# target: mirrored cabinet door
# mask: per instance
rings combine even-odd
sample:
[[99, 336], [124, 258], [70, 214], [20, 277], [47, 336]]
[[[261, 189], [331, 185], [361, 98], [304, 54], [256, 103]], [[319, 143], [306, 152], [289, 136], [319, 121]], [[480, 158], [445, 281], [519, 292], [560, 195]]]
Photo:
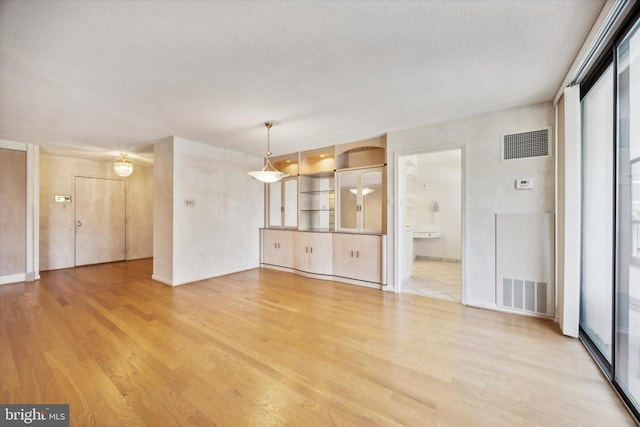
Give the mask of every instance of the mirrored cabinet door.
[[341, 172], [339, 175], [339, 220], [338, 229], [348, 231], [357, 231], [359, 227], [358, 220], [359, 208], [359, 194], [360, 184], [359, 180], [360, 176], [360, 172]]
[[290, 178], [283, 181], [283, 225], [286, 227], [297, 227], [298, 205], [298, 199], [297, 178]]
[[268, 221], [269, 227], [280, 227], [283, 225], [282, 220], [282, 210], [281, 212], [282, 204], [282, 186], [281, 182], [277, 182], [268, 184], [268, 198], [269, 202], [268, 215]]
[[362, 227], [363, 231], [374, 232], [380, 232], [382, 228], [382, 171], [378, 170], [364, 172], [362, 175], [362, 186], [361, 190], [362, 196], [361, 208], [362, 222]]
[[339, 193], [338, 206], [338, 216], [339, 220], [338, 231], [373, 233], [381, 233], [384, 229], [383, 225], [384, 175], [384, 168], [370, 168], [350, 171], [342, 171], [337, 173]]
[[298, 209], [298, 200], [297, 177], [291, 177], [278, 182], [268, 184], [268, 226], [273, 228], [284, 227], [289, 227], [293, 228], [297, 227]]

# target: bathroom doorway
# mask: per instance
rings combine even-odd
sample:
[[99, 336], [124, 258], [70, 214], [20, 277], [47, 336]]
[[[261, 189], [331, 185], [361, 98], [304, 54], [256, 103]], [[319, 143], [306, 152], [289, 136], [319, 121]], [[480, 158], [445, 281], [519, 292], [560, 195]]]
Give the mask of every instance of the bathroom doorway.
[[462, 231], [463, 201], [463, 156], [460, 148], [401, 155], [398, 158], [398, 198], [400, 207], [399, 218], [399, 252], [398, 263], [399, 292], [462, 303], [463, 241]]

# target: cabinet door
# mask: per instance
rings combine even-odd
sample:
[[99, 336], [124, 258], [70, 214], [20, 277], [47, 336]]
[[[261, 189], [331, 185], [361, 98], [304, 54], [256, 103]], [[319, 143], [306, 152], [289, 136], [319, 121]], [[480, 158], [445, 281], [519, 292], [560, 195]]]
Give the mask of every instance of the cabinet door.
[[278, 253], [278, 261], [280, 266], [290, 268], [294, 267], [294, 232], [285, 230], [275, 230], [278, 236]]
[[294, 232], [283, 230], [274, 230], [264, 229], [262, 234], [263, 238], [263, 263], [289, 268], [293, 268], [294, 262], [294, 256], [293, 249], [294, 245], [293, 236]]
[[353, 245], [356, 252], [354, 278], [361, 280], [377, 283], [381, 283], [381, 237], [376, 235], [354, 235]]
[[381, 250], [382, 240], [382, 236], [376, 235], [340, 234], [336, 232], [333, 237], [333, 274], [336, 276], [376, 283], [382, 283], [382, 254]]
[[333, 233], [333, 252], [332, 256], [333, 262], [333, 275], [341, 277], [350, 278], [354, 278], [354, 254], [352, 246], [352, 237], [356, 237], [356, 235], [350, 234], [343, 234]]
[[301, 271], [308, 272], [310, 271], [309, 266], [309, 240], [307, 234], [309, 233], [297, 232], [296, 231], [294, 239], [294, 268]]
[[361, 230], [367, 232], [381, 232], [382, 228], [383, 190], [383, 172], [379, 169], [373, 170], [362, 172], [362, 194], [361, 211], [360, 213], [362, 217], [361, 223], [362, 225]]
[[291, 177], [278, 182], [268, 184], [268, 221], [269, 227], [297, 227], [298, 203], [297, 177]]
[[283, 204], [283, 225], [286, 227], [297, 227], [298, 207], [298, 200], [297, 177], [294, 177], [283, 180], [282, 184], [283, 188], [282, 190], [283, 196], [282, 202]]
[[268, 221], [269, 227], [279, 227], [283, 225], [282, 220], [282, 182], [276, 182], [268, 184]]
[[277, 257], [277, 237], [275, 231], [271, 230], [263, 229], [261, 234], [262, 240], [262, 258], [261, 262], [265, 264], [269, 264], [276, 265]]
[[338, 227], [338, 231], [377, 233], [381, 233], [383, 229], [384, 213], [384, 168], [373, 168], [354, 171], [338, 172], [338, 179]]
[[332, 274], [333, 268], [332, 250], [333, 242], [331, 233], [307, 233], [310, 250], [309, 251], [309, 271], [313, 273], [329, 275]]
[[295, 232], [295, 245], [294, 264], [296, 269], [301, 271], [318, 274], [331, 275], [333, 269], [332, 250], [333, 242], [331, 233], [321, 233]]
[[337, 229], [345, 231], [359, 231], [359, 209], [360, 211], [359, 195], [361, 184], [360, 182], [361, 178], [360, 172], [353, 171], [338, 173], [338, 220]]

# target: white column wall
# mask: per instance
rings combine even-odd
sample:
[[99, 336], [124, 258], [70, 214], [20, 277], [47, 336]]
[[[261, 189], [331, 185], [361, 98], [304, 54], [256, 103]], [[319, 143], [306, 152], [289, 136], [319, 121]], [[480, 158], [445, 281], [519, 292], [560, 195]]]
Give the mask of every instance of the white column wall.
[[557, 294], [558, 298], [557, 309], [558, 322], [563, 334], [574, 337], [578, 337], [579, 329], [581, 230], [581, 128], [580, 89], [578, 85], [564, 89], [564, 94], [558, 109], [558, 135], [557, 150], [559, 154], [557, 168], [558, 184], [557, 195], [558, 217], [556, 222], [557, 248]]
[[154, 149], [153, 203], [153, 273], [152, 278], [167, 284], [173, 284], [173, 266], [174, 262], [173, 255], [173, 163], [173, 138], [171, 137], [155, 144]]
[[[247, 171], [262, 168], [261, 158], [176, 137], [156, 145], [155, 155], [156, 176], [161, 175], [155, 188], [156, 194], [154, 206], [163, 210], [155, 217], [158, 222], [154, 231], [154, 242], [159, 241], [154, 250], [154, 278], [173, 286], [257, 267], [259, 266], [259, 229], [264, 223], [263, 185], [247, 176]], [[187, 206], [187, 201], [193, 202], [192, 206]]]

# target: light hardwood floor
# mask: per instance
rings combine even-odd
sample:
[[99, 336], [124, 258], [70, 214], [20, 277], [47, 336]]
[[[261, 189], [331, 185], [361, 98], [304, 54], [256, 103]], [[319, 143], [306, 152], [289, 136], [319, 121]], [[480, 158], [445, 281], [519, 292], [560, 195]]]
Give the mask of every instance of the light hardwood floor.
[[257, 269], [174, 288], [150, 280], [151, 259], [42, 273], [40, 282], [0, 286], [0, 402], [5, 403], [70, 403], [71, 425], [183, 426], [190, 425], [249, 426], [269, 425], [430, 426], [630, 426], [635, 424], [578, 340], [561, 336], [553, 322], [464, 307], [457, 303], [404, 294], [398, 295], [345, 284], [312, 280], [293, 274]]

